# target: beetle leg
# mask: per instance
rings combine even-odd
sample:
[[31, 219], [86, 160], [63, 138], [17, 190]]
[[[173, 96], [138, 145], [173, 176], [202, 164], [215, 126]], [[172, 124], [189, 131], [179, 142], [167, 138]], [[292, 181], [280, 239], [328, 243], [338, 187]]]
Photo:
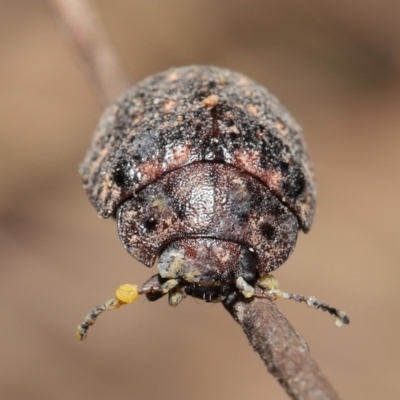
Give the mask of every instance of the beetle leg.
[[[349, 324], [350, 320], [347, 314], [343, 311], [339, 309], [332, 307], [325, 303], [319, 300], [312, 296], [308, 297], [283, 291], [279, 289], [279, 284], [277, 280], [273, 275], [267, 274], [259, 279], [256, 284], [263, 289], [264, 289], [263, 294], [267, 297], [274, 299], [281, 298], [288, 299], [292, 299], [298, 302], [304, 302], [310, 307], [321, 310], [326, 311], [335, 317], [337, 326], [341, 326], [344, 324]], [[256, 295], [258, 297], [262, 297], [264, 296]]]
[[186, 295], [182, 287], [181, 286], [177, 286], [168, 292], [169, 298], [169, 305], [175, 307], [184, 299]]
[[157, 275], [154, 275], [143, 284], [141, 290], [140, 289], [140, 294], [145, 294], [148, 300], [151, 301], [155, 301], [159, 299], [164, 296], [165, 293], [162, 291], [163, 282], [159, 274], [155, 274]]
[[243, 295], [246, 298], [250, 298], [254, 296], [255, 291], [254, 287], [253, 287], [246, 282], [243, 277], [238, 277], [236, 281], [236, 285], [239, 290]]
[[163, 283], [159, 273], [148, 280], [142, 287], [140, 293], [145, 294], [149, 301], [153, 301], [157, 300], [163, 296], [168, 293], [169, 297], [169, 303], [171, 306], [175, 306], [179, 304], [185, 296], [183, 289], [179, 285], [179, 281], [176, 279], [169, 279]]

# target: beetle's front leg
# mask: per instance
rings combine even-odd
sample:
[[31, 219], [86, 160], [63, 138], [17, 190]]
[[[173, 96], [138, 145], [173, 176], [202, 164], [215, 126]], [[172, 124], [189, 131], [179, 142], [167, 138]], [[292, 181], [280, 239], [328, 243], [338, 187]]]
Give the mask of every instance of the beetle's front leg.
[[147, 281], [143, 285], [140, 291], [141, 294], [145, 294], [149, 301], [155, 301], [167, 294], [169, 298], [169, 304], [174, 307], [178, 305], [185, 297], [185, 293], [178, 279], [162, 279], [160, 275], [158, 274], [153, 276]]
[[140, 289], [141, 294], [145, 294], [148, 300], [151, 301], [155, 301], [159, 299], [165, 295], [167, 293], [163, 291], [163, 286], [165, 282], [165, 280], [163, 280], [159, 274], [156, 274], [146, 281], [142, 286], [141, 291]]

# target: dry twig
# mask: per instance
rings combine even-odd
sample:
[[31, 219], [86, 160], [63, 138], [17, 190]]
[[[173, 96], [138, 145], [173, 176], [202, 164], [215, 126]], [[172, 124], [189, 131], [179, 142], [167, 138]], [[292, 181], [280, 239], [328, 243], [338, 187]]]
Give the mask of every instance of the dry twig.
[[312, 359], [306, 342], [294, 329], [289, 322], [278, 309], [274, 301], [264, 298], [253, 298], [249, 300], [239, 300], [226, 308], [243, 329], [252, 347], [261, 357], [271, 374], [275, 377], [291, 398], [295, 399], [330, 400], [338, 400], [339, 397], [322, 373], [316, 362]]
[[[294, 399], [325, 400], [336, 400], [340, 398], [323, 375], [317, 364], [311, 357], [306, 343], [303, 338], [296, 333], [291, 325], [277, 308], [274, 302], [268, 299], [253, 298], [249, 300], [239, 300], [226, 308], [243, 329], [255, 351], [259, 353], [270, 373], [274, 375], [285, 390]], [[87, 69], [94, 81], [103, 102], [108, 104], [126, 89], [129, 81], [123, 69], [122, 64], [107, 36], [105, 29], [86, 0], [48, 0], [69, 35], [76, 50], [84, 61]]]

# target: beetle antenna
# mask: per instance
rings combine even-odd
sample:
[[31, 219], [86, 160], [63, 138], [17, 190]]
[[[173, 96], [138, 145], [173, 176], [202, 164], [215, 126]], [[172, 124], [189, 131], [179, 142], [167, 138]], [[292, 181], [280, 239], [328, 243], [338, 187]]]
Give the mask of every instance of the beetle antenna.
[[135, 301], [141, 293], [136, 285], [125, 284], [118, 287], [116, 291], [116, 298], [111, 299], [101, 305], [95, 307], [84, 319], [82, 323], [78, 325], [76, 333], [76, 337], [78, 341], [82, 341], [86, 339], [88, 332], [89, 327], [93, 325], [96, 321], [99, 315], [105, 311], [117, 309], [123, 305], [131, 303]]
[[337, 326], [341, 326], [344, 324], [349, 324], [350, 320], [346, 312], [336, 308], [332, 307], [325, 303], [324, 303], [313, 296], [307, 297], [301, 295], [285, 292], [279, 289], [279, 285], [277, 279], [270, 274], [261, 277], [257, 283], [263, 290], [262, 294], [255, 294], [255, 296], [260, 297], [264, 297], [263, 295], [269, 298], [275, 299], [279, 298], [290, 299], [294, 300], [298, 302], [305, 302], [308, 306], [316, 309], [320, 309], [329, 313], [335, 317], [335, 322]]
[[286, 299], [290, 299], [294, 300], [298, 302], [303, 302], [307, 304], [311, 308], [320, 309], [329, 313], [335, 317], [335, 322], [337, 326], [341, 326], [344, 324], [349, 324], [350, 320], [347, 314], [343, 311], [339, 309], [332, 307], [325, 303], [324, 303], [313, 296], [307, 297], [301, 295], [285, 292], [279, 289], [275, 289], [263, 292], [270, 297], [282, 298]]

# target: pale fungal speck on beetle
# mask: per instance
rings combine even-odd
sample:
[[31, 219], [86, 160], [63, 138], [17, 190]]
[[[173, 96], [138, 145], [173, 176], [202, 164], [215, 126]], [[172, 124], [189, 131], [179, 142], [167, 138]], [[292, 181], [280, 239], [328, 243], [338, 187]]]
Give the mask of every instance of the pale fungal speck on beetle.
[[[117, 289], [116, 298], [95, 308], [78, 328], [77, 336], [79, 340], [85, 339], [89, 327], [101, 312], [133, 301], [142, 293], [152, 302], [168, 294], [170, 304], [175, 307], [187, 295], [213, 302], [231, 303], [240, 297], [291, 298], [331, 313], [342, 323], [350, 322], [346, 314], [317, 300], [281, 291], [276, 280], [270, 273], [284, 263], [294, 250], [299, 229], [308, 232], [313, 220], [316, 191], [313, 171], [300, 128], [279, 101], [263, 87], [238, 73], [210, 66], [192, 66], [173, 69], [150, 77], [129, 89], [119, 100], [105, 111], [80, 169], [85, 191], [101, 217], [116, 217], [119, 236], [124, 247], [131, 255], [148, 267], [156, 266], [159, 272], [149, 279], [140, 290], [135, 285]], [[262, 294], [257, 294], [254, 288], [263, 288]]]

